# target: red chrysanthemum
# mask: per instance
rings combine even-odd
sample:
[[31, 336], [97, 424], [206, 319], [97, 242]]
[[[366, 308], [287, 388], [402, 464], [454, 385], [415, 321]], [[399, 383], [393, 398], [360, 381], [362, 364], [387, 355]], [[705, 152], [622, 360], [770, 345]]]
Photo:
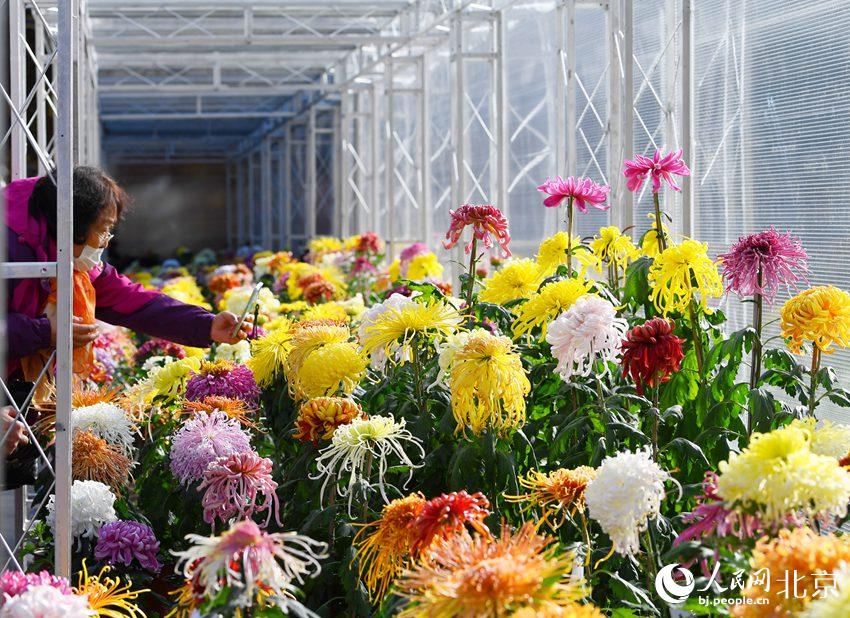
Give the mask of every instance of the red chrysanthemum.
[[428, 548], [436, 537], [446, 538], [461, 531], [465, 524], [469, 524], [474, 530], [483, 535], [490, 536], [489, 530], [483, 521], [490, 513], [490, 504], [487, 498], [479, 492], [470, 495], [466, 490], [441, 495], [426, 502], [419, 516], [411, 524], [412, 539], [411, 551], [415, 554]]
[[628, 331], [622, 345], [622, 364], [624, 377], [630, 376], [635, 383], [639, 394], [643, 395], [645, 386], [654, 387], [669, 380], [672, 373], [679, 370], [681, 362], [684, 356], [682, 348], [683, 340], [673, 334], [675, 323], [671, 320], [656, 317]]
[[474, 239], [481, 240], [486, 248], [490, 249], [493, 245], [493, 237], [499, 246], [504, 257], [508, 257], [512, 254], [509, 249], [510, 237], [507, 220], [501, 211], [492, 205], [480, 205], [464, 204], [457, 209], [450, 211], [451, 223], [443, 244], [447, 250], [453, 247], [460, 241], [465, 226], [473, 226], [473, 237], [465, 247], [465, 252], [470, 253]]

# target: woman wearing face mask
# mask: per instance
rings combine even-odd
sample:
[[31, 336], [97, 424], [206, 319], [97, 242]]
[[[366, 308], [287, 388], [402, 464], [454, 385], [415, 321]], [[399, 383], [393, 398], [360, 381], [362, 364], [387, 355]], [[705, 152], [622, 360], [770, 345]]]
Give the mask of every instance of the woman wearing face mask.
[[[234, 314], [227, 312], [214, 315], [201, 308], [183, 303], [157, 292], [146, 290], [118, 273], [115, 268], [101, 261], [101, 257], [130, 199], [114, 180], [97, 168], [77, 167], [73, 179], [74, 201], [73, 233], [74, 277], [73, 327], [74, 373], [84, 378], [91, 369], [93, 359], [91, 345], [98, 335], [97, 320], [126, 327], [136, 331], [189, 346], [206, 347], [212, 342], [234, 343], [246, 337], [251, 326], [246, 322], [235, 338], [232, 334], [238, 320]], [[55, 305], [55, 279], [28, 279], [9, 281], [7, 308], [7, 375], [23, 382], [22, 387], [35, 379], [55, 346], [56, 328]], [[16, 180], [6, 187], [6, 210], [8, 262], [54, 261], [56, 257], [56, 189], [49, 177]]]

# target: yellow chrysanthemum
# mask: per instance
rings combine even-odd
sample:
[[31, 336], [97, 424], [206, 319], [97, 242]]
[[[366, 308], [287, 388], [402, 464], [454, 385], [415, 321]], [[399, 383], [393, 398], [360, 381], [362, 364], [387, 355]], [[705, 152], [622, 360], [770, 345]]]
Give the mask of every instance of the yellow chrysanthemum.
[[169, 279], [167, 283], [162, 287], [161, 292], [166, 295], [185, 303], [202, 307], [209, 310], [213, 307], [207, 303], [199, 286], [193, 277], [185, 276]]
[[537, 327], [542, 327], [542, 337], [546, 335], [548, 324], [559, 315], [568, 309], [582, 296], [588, 293], [591, 288], [591, 283], [583, 278], [564, 279], [546, 284], [539, 292], [532, 295], [528, 301], [515, 309], [517, 317], [513, 324], [513, 331], [515, 338]]
[[415, 281], [421, 281], [427, 279], [441, 279], [444, 269], [437, 256], [432, 251], [414, 256], [409, 264], [407, 269], [406, 278]]
[[338, 342], [325, 345], [311, 352], [301, 364], [295, 376], [295, 389], [301, 398], [309, 398], [332, 395], [340, 391], [346, 394], [351, 394], [363, 377], [368, 366], [368, 357], [359, 352], [355, 344], [350, 342]]
[[536, 292], [544, 278], [542, 270], [538, 263], [533, 260], [526, 258], [522, 259], [510, 259], [483, 282], [483, 288], [479, 295], [479, 300], [490, 303], [503, 304], [517, 299], [526, 298]]
[[519, 355], [513, 350], [513, 344], [508, 337], [493, 335], [485, 331], [476, 331], [461, 348], [454, 353], [450, 370], [451, 403], [458, 431], [468, 428], [476, 435], [488, 427], [500, 432], [521, 426], [525, 420], [526, 407], [524, 398], [530, 391], [531, 386], [524, 369]]
[[757, 542], [750, 561], [750, 582], [740, 595], [748, 602], [733, 605], [730, 614], [736, 618], [796, 618], [817, 597], [825, 594], [824, 586], [831, 585], [827, 577], [843, 565], [850, 562], [850, 540], [847, 536], [821, 535], [807, 527], [791, 529], [782, 529], [776, 538], [765, 537]]
[[731, 453], [729, 460], [720, 464], [716, 491], [724, 500], [758, 507], [762, 520], [779, 523], [792, 513], [802, 513], [809, 516], [824, 514], [845, 515], [850, 498], [850, 474], [842, 468], [834, 457], [816, 454], [811, 449], [811, 433], [807, 427], [788, 426], [765, 434], [754, 433], [749, 446], [740, 453]]
[[389, 277], [391, 281], [396, 281], [401, 278], [400, 261], [397, 257], [390, 264], [388, 268]]
[[350, 317], [344, 306], [337, 302], [332, 302], [325, 303], [311, 306], [302, 314], [302, 320], [309, 321], [313, 321], [327, 319], [342, 322], [346, 322], [350, 321]]
[[828, 354], [833, 352], [832, 345], [844, 348], [850, 345], [850, 294], [833, 286], [816, 286], [798, 294], [787, 301], [781, 311], [781, 324], [782, 336], [788, 340], [788, 348], [795, 353], [801, 353], [804, 342], [810, 342], [822, 352]]
[[[246, 364], [251, 370], [258, 385], [262, 387], [270, 385], [284, 370], [287, 357], [292, 347], [292, 324], [287, 319], [286, 324], [280, 322], [265, 336], [251, 342], [251, 357]], [[280, 321], [286, 318], [279, 318]]]
[[103, 618], [144, 618], [145, 614], [134, 602], [142, 593], [149, 592], [149, 589], [132, 590], [132, 583], [128, 578], [128, 583], [123, 584], [120, 578], [105, 577], [111, 570], [110, 566], [104, 566], [97, 575], [90, 575], [84, 558], [81, 570], [78, 575], [78, 586], [74, 588], [75, 594], [87, 596], [90, 608], [94, 611], [96, 616]]
[[[249, 301], [253, 291], [252, 286], [245, 286], [229, 289], [223, 294], [222, 299], [219, 303], [220, 310], [226, 310], [239, 315], [243, 312], [245, 307]], [[260, 313], [266, 316], [276, 316], [280, 309], [280, 302], [272, 291], [269, 288], [265, 287], [260, 290], [257, 302]]]
[[201, 366], [202, 360], [196, 357], [188, 357], [171, 362], [157, 370], [153, 377], [152, 384], [154, 396], [162, 396], [169, 400], [175, 399], [182, 395], [185, 390], [186, 385], [191, 373], [198, 371]]
[[411, 345], [416, 338], [423, 339], [434, 337], [444, 338], [456, 330], [463, 319], [456, 309], [444, 301], [425, 303], [411, 303], [399, 309], [392, 306], [377, 317], [374, 323], [366, 328], [361, 343], [364, 349], [370, 354], [379, 349], [384, 350], [388, 358], [397, 358], [401, 364], [410, 359]]
[[[292, 328], [292, 319], [284, 315], [281, 315], [263, 324], [263, 329], [269, 332], [282, 328], [288, 330]], [[303, 301], [299, 301], [295, 303], [288, 303], [285, 305], [296, 305], [300, 307], [297, 309], [283, 309], [283, 303], [281, 306], [281, 310], [286, 313], [293, 311], [302, 311], [307, 308], [308, 305]]]
[[341, 251], [344, 249], [344, 244], [340, 239], [327, 236], [321, 236], [310, 240], [308, 247], [310, 252], [314, 258], [329, 253]]
[[806, 431], [809, 435], [811, 451], [816, 454], [842, 459], [850, 453], [850, 426], [841, 424], [835, 424], [828, 420], [822, 421], [819, 427], [817, 422], [812, 416], [805, 419], [795, 419], [789, 426]]
[[[707, 298], [721, 296], [723, 292], [722, 280], [715, 263], [707, 255], [708, 245], [687, 238], [682, 243], [669, 247], [655, 259], [649, 271], [648, 278], [652, 290], [650, 298], [659, 312], [666, 316], [674, 312], [686, 313], [692, 300], [698, 301], [703, 308], [707, 310]], [[694, 297], [699, 292], [699, 298]]]
[[296, 431], [293, 435], [293, 438], [306, 442], [318, 443], [320, 439], [329, 440], [332, 436], [335, 429], [341, 425], [349, 423], [356, 418], [363, 417], [363, 412], [359, 404], [350, 399], [341, 397], [316, 397], [305, 402], [301, 405], [296, 423]]
[[598, 235], [589, 243], [591, 250], [597, 262], [597, 268], [602, 269], [606, 264], [610, 264], [619, 269], [625, 271], [629, 263], [640, 257], [640, 251], [633, 243], [630, 236], [623, 234], [617, 226], [600, 227]]
[[284, 273], [289, 273], [286, 283], [287, 294], [290, 300], [296, 301], [302, 298], [303, 291], [299, 285], [299, 281], [304, 277], [313, 274], [318, 273], [319, 269], [311, 264], [300, 262], [295, 262], [291, 264], [284, 265], [282, 269]]
[[411, 525], [421, 513], [426, 502], [422, 493], [413, 493], [403, 498], [396, 499], [384, 506], [379, 520], [366, 524], [361, 524], [353, 542], [358, 562], [359, 576], [366, 586], [373, 600], [378, 601], [384, 597], [391, 582], [400, 574], [404, 567], [412, 563], [412, 532]]
[[[565, 231], [560, 231], [555, 234], [543, 240], [538, 249], [536, 260], [546, 277], [555, 273], [559, 266], [568, 264], [567, 253], [567, 243], [568, 237]], [[573, 257], [577, 258], [579, 253], [584, 252], [584, 250], [581, 246], [581, 236], [573, 235], [572, 242]]]
[[535, 470], [530, 471], [525, 477], [520, 477], [519, 482], [522, 487], [529, 490], [526, 494], [514, 496], [505, 496], [510, 502], [527, 502], [531, 506], [541, 507], [545, 518], [555, 527], [561, 525], [569, 513], [571, 515], [577, 512], [583, 512], [585, 507], [584, 493], [587, 486], [596, 476], [596, 470], [588, 466], [580, 466], [574, 469], [560, 469], [547, 473]]
[[605, 614], [598, 608], [594, 605], [575, 602], [562, 605], [557, 605], [545, 603], [521, 609], [511, 614], [510, 618], [605, 618]]
[[544, 606], [569, 607], [579, 601], [586, 593], [582, 582], [574, 580], [567, 575], [572, 571], [574, 555], [561, 552], [555, 539], [538, 534], [533, 523], [529, 522], [513, 533], [504, 526], [500, 538], [492, 539], [479, 535], [472, 537], [466, 532], [437, 540], [425, 560], [403, 573], [397, 584], [399, 594], [410, 601], [400, 614], [400, 618], [451, 618], [459, 616], [512, 616], [516, 612]]
[[[658, 237], [654, 213], [649, 213], [648, 217], [651, 221], [650, 227], [643, 237], [641, 245], [641, 250], [643, 254], [654, 259], [659, 255]], [[669, 243], [670, 233], [668, 226], [664, 224], [662, 218], [662, 229]]]
[[306, 357], [315, 350], [325, 345], [333, 343], [346, 342], [350, 337], [350, 332], [347, 326], [338, 322], [323, 320], [315, 322], [300, 322], [295, 324], [292, 329], [291, 347], [286, 362], [286, 371], [288, 376], [295, 375]]

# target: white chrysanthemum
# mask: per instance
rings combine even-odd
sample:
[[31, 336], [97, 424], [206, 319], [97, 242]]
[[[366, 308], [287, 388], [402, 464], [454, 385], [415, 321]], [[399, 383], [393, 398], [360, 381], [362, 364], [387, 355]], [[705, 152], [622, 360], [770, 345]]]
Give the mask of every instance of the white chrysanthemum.
[[89, 606], [87, 597], [70, 594], [66, 595], [54, 587], [47, 585], [37, 585], [29, 588], [24, 592], [9, 599], [0, 609], [0, 618], [88, 618], [97, 614]]
[[816, 454], [834, 457], [839, 460], [850, 454], [850, 426], [841, 424], [836, 424], [824, 419], [821, 424], [821, 426], [814, 429], [810, 444], [811, 451]]
[[177, 567], [194, 587], [202, 589], [206, 598], [211, 599], [225, 586], [241, 592], [235, 601], [238, 606], [249, 606], [255, 601], [255, 593], [262, 589], [271, 595], [271, 601], [279, 604], [294, 591], [294, 584], [304, 582], [307, 578], [317, 576], [321, 571], [320, 560], [326, 558], [326, 544], [295, 532], [267, 533], [251, 520], [240, 520], [219, 536], [207, 537], [190, 533], [185, 538], [194, 545], [182, 552], [171, 552], [179, 558]]
[[[381, 303], [377, 303], [363, 312], [358, 329], [358, 340], [363, 341], [367, 334], [368, 329], [370, 328], [378, 321], [379, 317], [391, 309], [400, 310], [414, 302], [411, 297], [407, 297], [401, 294], [394, 293]], [[370, 363], [372, 368], [377, 371], [383, 371], [385, 367], [387, 360], [386, 352], [381, 348], [374, 350], [371, 354], [371, 359]]]
[[363, 315], [366, 309], [362, 294], [358, 292], [356, 295], [348, 299], [341, 301], [337, 301], [337, 304], [345, 310], [347, 314], [353, 318], [358, 318]]
[[[844, 563], [833, 573], [832, 586], [827, 585], [822, 589], [823, 595], [811, 601], [801, 613], [799, 618], [847, 618], [850, 605], [850, 565]], [[826, 578], [826, 575], [817, 577]]]
[[605, 459], [597, 470], [596, 478], [589, 483], [584, 494], [590, 517], [596, 520], [611, 539], [617, 552], [626, 555], [635, 554], [639, 549], [639, 533], [647, 527], [648, 521], [658, 516], [661, 503], [665, 495], [664, 483], [671, 477], [653, 461], [649, 449], [633, 452], [626, 451]]
[[607, 363], [618, 359], [621, 343], [628, 328], [627, 320], [617, 317], [615, 308], [609, 301], [594, 295], [585, 295], [577, 300], [567, 311], [563, 313], [550, 324], [545, 338], [552, 348], [552, 354], [559, 361], [556, 370], [565, 382], [569, 382], [573, 375], [588, 376], [592, 372], [594, 361], [599, 357], [604, 363], [604, 371], [608, 371]]
[[[71, 488], [71, 533], [73, 538], [78, 539], [84, 538], [95, 539], [99, 530], [102, 525], [118, 520], [114, 507], [116, 497], [107, 485], [96, 481], [86, 480], [75, 480]], [[55, 495], [51, 495], [47, 505], [48, 513], [46, 520], [52, 531], [55, 524]]]
[[237, 363], [244, 364], [251, 358], [251, 343], [247, 340], [242, 340], [235, 344], [222, 343], [217, 346], [215, 352], [215, 356], [216, 360], [229, 360]]
[[[253, 293], [253, 286], [244, 286], [228, 290], [224, 296], [224, 309], [240, 316]], [[272, 316], [277, 314], [280, 309], [280, 302], [274, 294], [268, 287], [264, 287], [260, 291], [258, 299], [258, 303], [261, 313]]]
[[127, 451], [131, 450], [134, 440], [132, 425], [126, 411], [116, 405], [109, 403], [98, 403], [74, 409], [71, 416], [73, 429], [88, 431], [112, 444], [120, 445]]
[[[425, 455], [420, 440], [413, 436], [405, 427], [404, 419], [395, 420], [391, 415], [355, 419], [350, 423], [337, 427], [332, 436], [331, 444], [321, 450], [317, 459], [318, 475], [311, 478], [324, 478], [322, 489], [322, 497], [330, 481], [334, 478], [334, 488], [341, 497], [348, 497], [348, 506], [350, 514], [355, 486], [359, 481], [370, 481], [373, 463], [377, 465], [378, 485], [384, 502], [389, 503], [385, 488], [384, 479], [388, 466], [387, 457], [392, 454], [396, 455], [400, 464], [408, 467], [408, 482], [412, 476], [412, 469], [418, 467], [402, 449], [402, 442], [410, 442], [419, 452], [422, 459]], [[342, 489], [337, 487], [335, 480], [348, 473], [348, 481]], [[367, 461], [370, 469], [366, 471]]]
[[149, 376], [158, 369], [176, 360], [173, 356], [168, 356], [154, 355], [145, 360], [141, 367], [142, 371]]

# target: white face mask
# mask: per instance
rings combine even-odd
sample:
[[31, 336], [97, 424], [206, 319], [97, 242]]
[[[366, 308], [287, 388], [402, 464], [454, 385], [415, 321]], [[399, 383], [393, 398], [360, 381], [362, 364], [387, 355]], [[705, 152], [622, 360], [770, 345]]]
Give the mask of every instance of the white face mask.
[[101, 261], [101, 259], [104, 248], [96, 248], [85, 244], [79, 256], [74, 258], [74, 269], [81, 272], [87, 272], [97, 266]]

